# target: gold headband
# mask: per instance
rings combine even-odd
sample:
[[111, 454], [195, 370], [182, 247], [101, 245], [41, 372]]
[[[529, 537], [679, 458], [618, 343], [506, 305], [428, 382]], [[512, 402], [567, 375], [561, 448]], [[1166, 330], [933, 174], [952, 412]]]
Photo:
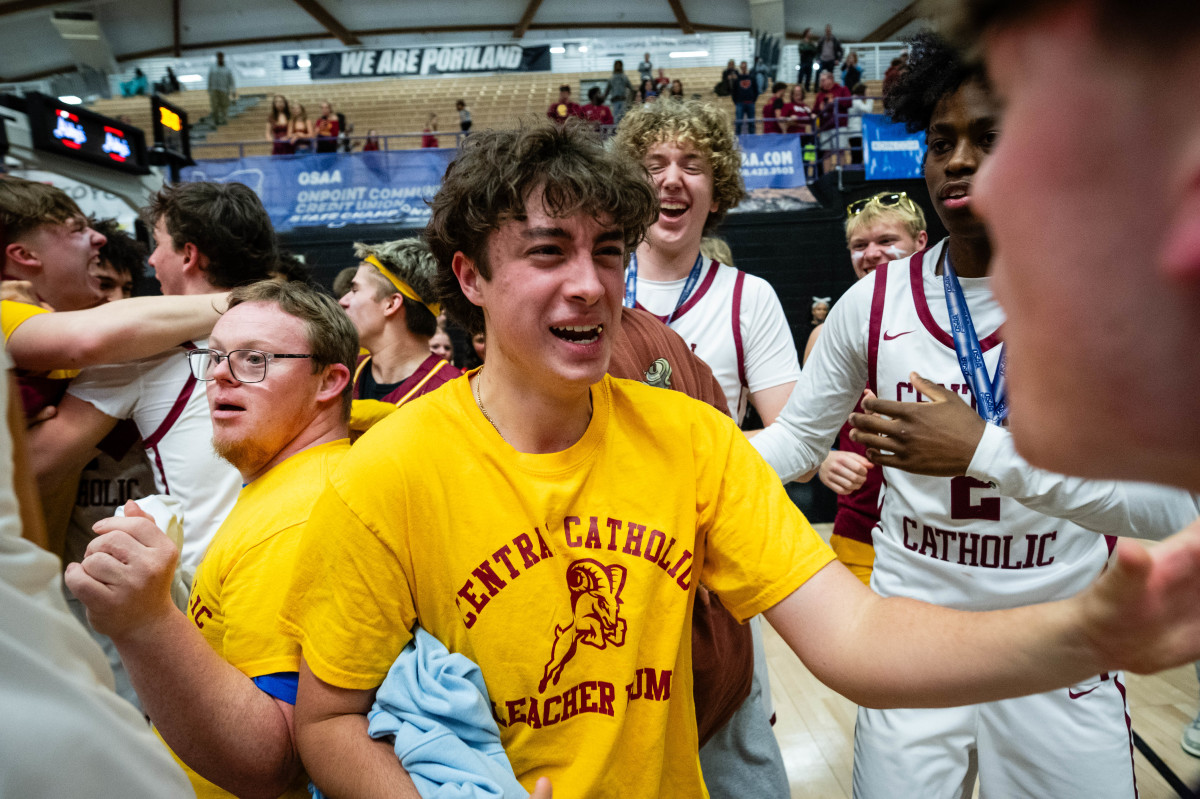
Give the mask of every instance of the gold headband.
[[388, 268], [374, 255], [368, 255], [363, 260], [375, 267], [403, 296], [423, 305], [436, 317], [440, 315], [441, 307], [439, 303], [430, 303], [423, 300], [411, 286]]

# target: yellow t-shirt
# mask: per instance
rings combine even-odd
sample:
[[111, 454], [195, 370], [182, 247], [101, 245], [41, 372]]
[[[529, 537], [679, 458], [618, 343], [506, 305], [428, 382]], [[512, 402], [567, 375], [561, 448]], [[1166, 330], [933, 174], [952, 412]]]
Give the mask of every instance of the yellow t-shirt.
[[448, 647], [480, 665], [506, 752], [521, 783], [531, 789], [540, 775], [552, 778], [556, 797], [695, 797], [704, 795], [693, 706], [690, 631], [697, 574], [743, 620], [778, 603], [834, 557], [786, 495], [777, 477], [726, 415], [680, 394], [608, 377], [593, 387], [594, 415], [582, 439], [564, 452], [536, 455], [515, 452], [481, 415], [465, 379], [413, 401], [376, 425], [357, 442], [312, 510], [282, 619], [284, 628], [301, 642], [306, 663], [321, 680], [349, 689], [371, 689], [380, 684], [418, 622]]
[[[187, 612], [206, 640], [221, 657], [251, 678], [282, 672], [298, 672], [300, 648], [279, 630], [277, 621], [296, 556], [297, 546], [319, 490], [351, 447], [346, 439], [308, 448], [282, 462], [241, 490], [234, 508], [218, 530], [195, 575]], [[199, 799], [234, 796], [195, 773], [181, 762]], [[292, 799], [308, 799], [308, 777], [302, 774], [283, 796]]]
[[[11, 300], [1, 300], [0, 305], [0, 330], [6, 344], [12, 333], [23, 323], [34, 316], [52, 312], [45, 308], [27, 303]], [[33, 373], [26, 372], [22, 374], [32, 374], [55, 380], [70, 380], [79, 374], [78, 370], [68, 369], [60, 369], [47, 372]]]

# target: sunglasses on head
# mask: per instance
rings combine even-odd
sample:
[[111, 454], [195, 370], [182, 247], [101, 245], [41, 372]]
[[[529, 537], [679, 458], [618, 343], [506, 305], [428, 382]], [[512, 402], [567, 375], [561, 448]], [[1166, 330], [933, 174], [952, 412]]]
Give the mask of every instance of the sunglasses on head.
[[889, 207], [904, 204], [911, 207], [913, 203], [904, 192], [892, 192], [890, 193], [882, 193], [850, 203], [847, 207], [847, 218], [852, 217], [864, 211], [868, 205], [875, 203], [885, 207]]

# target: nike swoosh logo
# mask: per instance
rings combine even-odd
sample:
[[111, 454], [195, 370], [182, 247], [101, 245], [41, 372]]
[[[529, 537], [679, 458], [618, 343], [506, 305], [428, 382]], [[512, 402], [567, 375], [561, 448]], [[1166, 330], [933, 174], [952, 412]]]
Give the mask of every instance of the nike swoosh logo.
[[1090, 693], [1096, 690], [1100, 686], [1095, 686], [1090, 689], [1077, 693], [1068, 688], [1069, 698], [1073, 699], [1077, 699]]
[[890, 334], [885, 331], [883, 337], [885, 341], [890, 341], [913, 332], [911, 329], [910, 331], [906, 331], [893, 335]]

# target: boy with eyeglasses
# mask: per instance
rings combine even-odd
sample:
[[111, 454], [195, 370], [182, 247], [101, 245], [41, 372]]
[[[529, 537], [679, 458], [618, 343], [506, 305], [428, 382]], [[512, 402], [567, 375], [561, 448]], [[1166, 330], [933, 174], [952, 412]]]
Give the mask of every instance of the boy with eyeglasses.
[[[878, 521], [882, 472], [867, 459], [865, 448], [850, 438], [851, 427], [848, 421], [839, 431], [835, 447], [823, 460], [818, 473], [821, 482], [838, 495], [836, 515], [830, 543], [839, 560], [868, 586], [874, 558], [872, 531]], [[923, 211], [903, 192], [885, 192], [848, 204], [845, 232], [853, 270], [860, 281], [889, 261], [905, 258], [925, 248], [928, 238]], [[814, 327], [805, 348], [804, 359], [806, 364], [825, 324]], [[861, 402], [854, 409], [861, 413]]]
[[[833, 309], [801, 380], [778, 422], [751, 441], [785, 479], [814, 466], [867, 383], [881, 399], [863, 401], [864, 409], [884, 416], [852, 415], [853, 439], [865, 445], [872, 461], [885, 467], [886, 488], [879, 525], [874, 530], [875, 561], [870, 587], [883, 596], [907, 596], [958, 609], [989, 610], [1070, 597], [1092, 584], [1108, 562], [1115, 540], [1091, 532], [1162, 538], [1196, 516], [1196, 503], [1182, 492], [1121, 483], [1089, 483], [1037, 471], [1016, 456], [1004, 424], [1006, 403], [999, 329], [1004, 317], [987, 283], [991, 247], [985, 227], [972, 208], [972, 183], [1001, 133], [996, 111], [981, 76], [932, 33], [914, 41], [909, 70], [888, 98], [892, 117], [926, 133], [925, 178], [949, 237], [926, 251], [876, 268], [872, 277], [855, 284]], [[1110, 797], [1134, 795], [1131, 743], [1121, 674], [1104, 671], [1068, 689], [1016, 699], [944, 709], [859, 710], [855, 739], [854, 790], [856, 798], [956, 795], [971, 783], [971, 761], [976, 759], [982, 793], [998, 796]]]
[[173, 606], [168, 587], [179, 553], [134, 501], [125, 505], [125, 517], [101, 520], [83, 561], [67, 568], [66, 583], [85, 605], [94, 628], [112, 637], [149, 718], [186, 770], [198, 797], [264, 796], [307, 797], [307, 780], [297, 755], [292, 721], [299, 660], [299, 646], [277, 631], [276, 620], [292, 570], [299, 538], [321, 486], [349, 450], [350, 375], [357, 352], [357, 336], [348, 318], [331, 299], [300, 283], [266, 281], [233, 291], [228, 312], [218, 321], [206, 348], [193, 350], [187, 355], [195, 377], [203, 383], [213, 421], [212, 447], [238, 471], [245, 485], [199, 566], [185, 612]]

